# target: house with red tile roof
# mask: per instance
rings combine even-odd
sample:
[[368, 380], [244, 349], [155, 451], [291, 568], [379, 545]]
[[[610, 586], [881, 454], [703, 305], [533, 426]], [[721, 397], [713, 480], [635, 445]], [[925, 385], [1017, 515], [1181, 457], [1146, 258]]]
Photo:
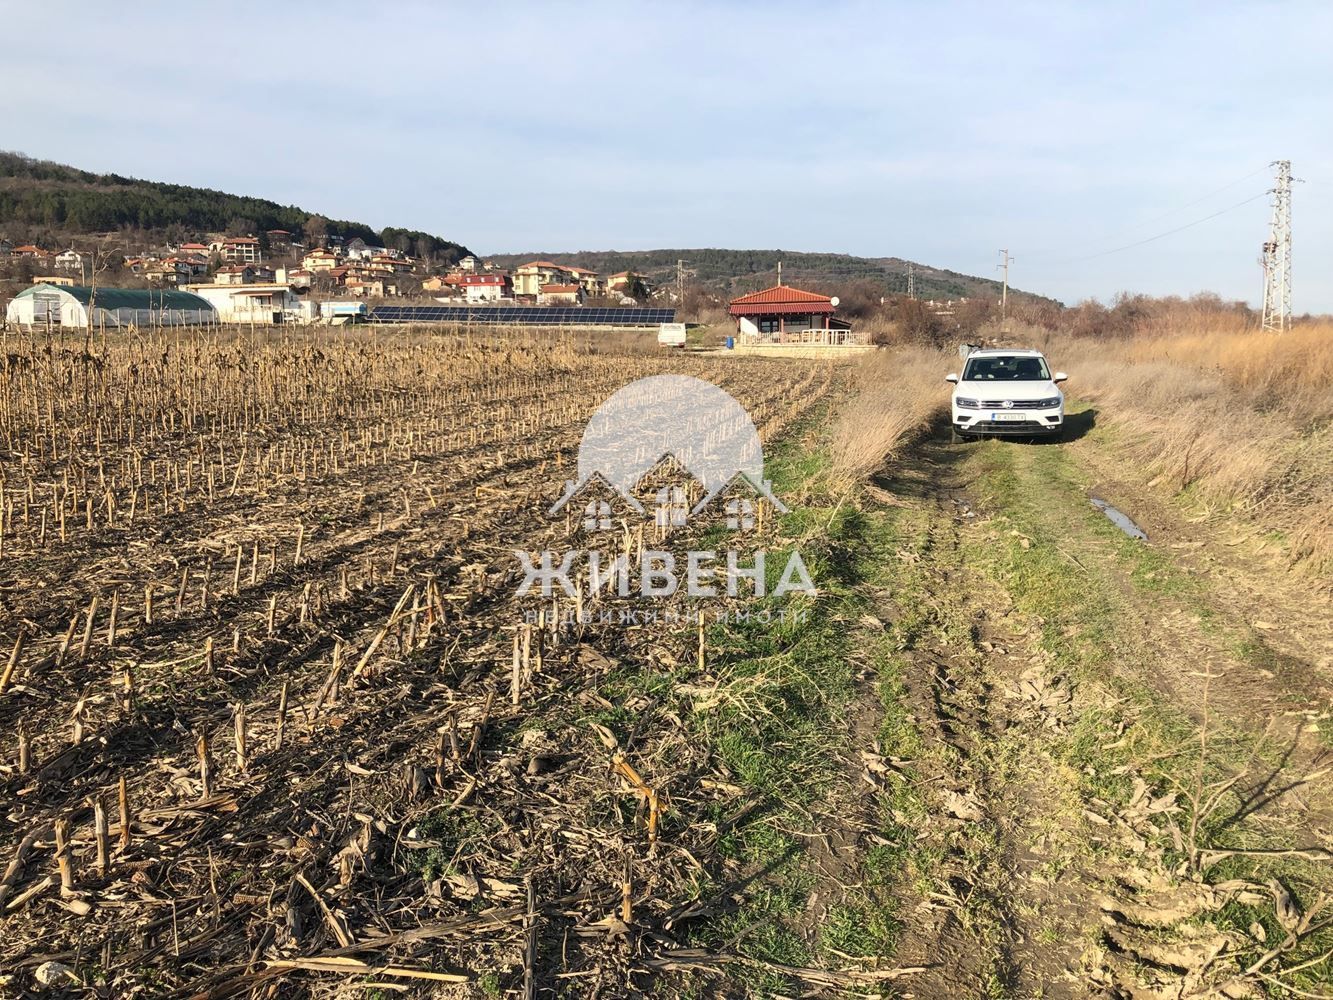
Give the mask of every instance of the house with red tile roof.
[[303, 267], [313, 272], [327, 271], [339, 266], [340, 256], [329, 249], [319, 248], [305, 254], [302, 261]]
[[780, 284], [744, 295], [730, 301], [729, 314], [736, 320], [738, 332], [743, 340], [779, 342], [787, 331], [801, 331], [813, 329], [829, 330], [836, 307], [835, 299], [828, 296]]
[[219, 254], [223, 261], [229, 263], [258, 263], [262, 258], [259, 241], [256, 237], [247, 236], [245, 237], [229, 237], [213, 244], [210, 248]]
[[583, 289], [578, 283], [557, 284], [549, 283], [541, 286], [537, 298], [537, 304], [544, 306], [567, 305], [582, 305], [584, 297]]
[[569, 265], [568, 270], [587, 295], [592, 296], [603, 294], [607, 289], [606, 283], [597, 271]]
[[544, 260], [536, 260], [524, 264], [514, 269], [513, 276], [514, 293], [518, 296], [536, 297], [540, 295], [543, 285], [571, 284], [577, 282], [574, 273], [568, 266]]
[[500, 272], [470, 273], [461, 275], [461, 284], [468, 303], [495, 302], [513, 297], [512, 281], [508, 275]]

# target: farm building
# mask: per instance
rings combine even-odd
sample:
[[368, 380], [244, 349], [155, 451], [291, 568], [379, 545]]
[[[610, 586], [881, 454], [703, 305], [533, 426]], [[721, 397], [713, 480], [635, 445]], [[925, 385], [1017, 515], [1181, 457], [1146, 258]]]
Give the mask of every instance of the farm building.
[[178, 290], [154, 289], [91, 288], [86, 286], [58, 286], [44, 282], [23, 290], [6, 307], [6, 323], [27, 327], [59, 326], [81, 328], [89, 327], [166, 326], [206, 324], [218, 321], [217, 312], [211, 304], [199, 296]]
[[246, 284], [194, 284], [187, 286], [190, 292], [204, 299], [216, 310], [217, 318], [225, 323], [273, 324], [287, 322], [304, 322], [310, 320], [311, 312], [303, 307], [303, 301], [294, 294], [288, 285], [269, 282]]

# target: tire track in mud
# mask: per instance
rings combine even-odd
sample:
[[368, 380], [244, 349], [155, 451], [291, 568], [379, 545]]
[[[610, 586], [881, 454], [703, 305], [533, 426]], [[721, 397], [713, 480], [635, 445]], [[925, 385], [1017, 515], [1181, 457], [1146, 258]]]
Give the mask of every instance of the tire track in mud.
[[1041, 743], [1060, 723], [1058, 707], [1064, 695], [1048, 700], [1057, 711], [1040, 711], [1018, 694], [1026, 677], [1029, 690], [1047, 691], [1053, 684], [1021, 623], [1009, 619], [1009, 597], [967, 567], [962, 537], [969, 510], [958, 489], [936, 470], [918, 467], [903, 474], [917, 480], [905, 491], [919, 496], [923, 527], [898, 558], [910, 564], [917, 588], [912, 608], [886, 607], [903, 639], [903, 693], [923, 746], [913, 778], [921, 790], [927, 815], [914, 826], [923, 856], [934, 859], [933, 871], [899, 909], [905, 929], [895, 958], [903, 964], [929, 967], [906, 984], [904, 994], [918, 997], [1019, 995], [1086, 996], [1077, 968], [1089, 917], [1097, 918], [1080, 872], [1065, 868], [1061, 843], [1077, 821], [1061, 788], [1051, 787], [1052, 766]]

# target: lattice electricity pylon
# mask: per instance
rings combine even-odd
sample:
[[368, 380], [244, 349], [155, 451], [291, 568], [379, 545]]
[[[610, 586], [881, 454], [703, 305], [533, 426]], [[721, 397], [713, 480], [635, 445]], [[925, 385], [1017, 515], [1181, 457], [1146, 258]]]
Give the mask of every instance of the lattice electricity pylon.
[[1277, 172], [1275, 188], [1271, 192], [1274, 196], [1269, 240], [1264, 243], [1261, 259], [1264, 275], [1262, 329], [1280, 333], [1291, 327], [1291, 162], [1286, 160], [1275, 161]]

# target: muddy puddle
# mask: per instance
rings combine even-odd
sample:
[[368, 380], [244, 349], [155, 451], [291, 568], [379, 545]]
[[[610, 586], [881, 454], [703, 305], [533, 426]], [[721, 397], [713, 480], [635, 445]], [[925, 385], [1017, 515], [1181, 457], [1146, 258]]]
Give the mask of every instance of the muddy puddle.
[[1148, 540], [1147, 534], [1131, 518], [1103, 499], [1092, 497], [1091, 504], [1096, 508], [1104, 513], [1107, 518], [1129, 537], [1144, 541]]

